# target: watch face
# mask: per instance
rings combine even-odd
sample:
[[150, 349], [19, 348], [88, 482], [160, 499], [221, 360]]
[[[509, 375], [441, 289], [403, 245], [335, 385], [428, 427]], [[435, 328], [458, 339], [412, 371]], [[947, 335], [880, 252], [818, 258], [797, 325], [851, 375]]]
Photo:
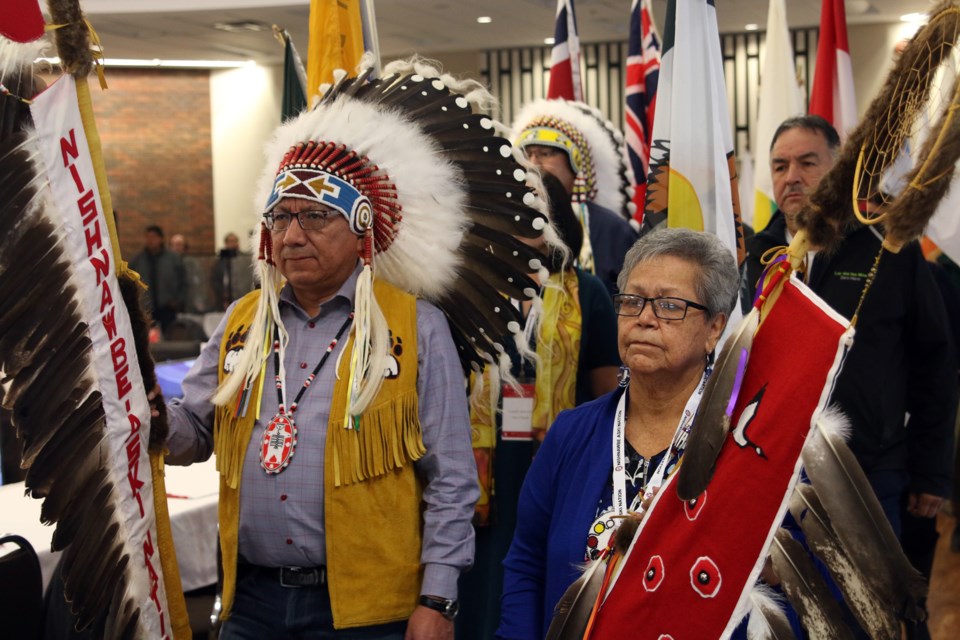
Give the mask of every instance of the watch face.
[[458, 601], [454, 600], [448, 600], [445, 607], [443, 612], [443, 616], [449, 620], [453, 620], [459, 612], [459, 605]]

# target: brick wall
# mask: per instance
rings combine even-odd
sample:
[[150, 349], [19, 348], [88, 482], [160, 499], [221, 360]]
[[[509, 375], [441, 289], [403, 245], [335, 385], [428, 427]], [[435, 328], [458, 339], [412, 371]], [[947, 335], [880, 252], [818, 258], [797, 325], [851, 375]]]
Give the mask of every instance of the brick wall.
[[128, 261], [142, 249], [143, 229], [150, 224], [161, 225], [167, 238], [176, 233], [183, 233], [188, 240], [190, 253], [200, 255], [211, 254], [215, 251], [213, 204], [209, 71], [122, 69], [112, 68], [107, 70], [108, 91], [101, 91], [94, 75], [90, 79], [96, 120], [101, 139], [113, 205], [118, 214], [121, 253]]

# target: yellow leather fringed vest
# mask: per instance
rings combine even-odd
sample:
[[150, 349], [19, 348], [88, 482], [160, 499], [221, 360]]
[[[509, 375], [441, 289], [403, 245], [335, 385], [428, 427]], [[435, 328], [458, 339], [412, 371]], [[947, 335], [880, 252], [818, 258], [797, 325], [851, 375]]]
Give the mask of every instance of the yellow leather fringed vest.
[[[327, 571], [334, 625], [338, 629], [380, 624], [407, 619], [416, 607], [421, 583], [422, 485], [411, 464], [425, 453], [418, 415], [416, 298], [382, 281], [375, 281], [374, 294], [391, 330], [391, 356], [382, 387], [360, 421], [359, 430], [344, 428], [349, 358], [343, 356], [335, 386], [326, 437], [324, 483]], [[223, 618], [228, 617], [235, 593], [238, 551], [240, 477], [246, 450], [250, 443], [263, 381], [257, 379], [246, 417], [235, 418], [232, 407], [217, 407], [213, 443], [221, 476], [219, 511], [221, 548], [224, 578], [222, 594]], [[240, 299], [228, 321], [220, 348], [219, 379], [223, 382], [226, 356], [240, 345], [252, 322], [259, 300], [259, 290]], [[349, 354], [353, 344], [352, 335], [345, 346], [345, 354]]]

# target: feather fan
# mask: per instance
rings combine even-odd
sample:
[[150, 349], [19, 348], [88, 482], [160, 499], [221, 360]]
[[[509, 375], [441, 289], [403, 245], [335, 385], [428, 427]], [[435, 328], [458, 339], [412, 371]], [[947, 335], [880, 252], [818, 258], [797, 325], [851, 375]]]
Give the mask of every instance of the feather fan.
[[[2, 402], [24, 444], [24, 462], [28, 467], [26, 486], [32, 497], [48, 497], [42, 508], [44, 522], [60, 522], [54, 534], [54, 549], [64, 549], [63, 562], [67, 596], [78, 616], [78, 627], [86, 627], [98, 617], [117, 617], [114, 624], [123, 632], [139, 614], [137, 607], [119, 611], [104, 608], [103, 594], [113, 595], [114, 589], [127, 590], [129, 551], [118, 534], [120, 523], [108, 499], [112, 484], [104, 460], [107, 456], [101, 448], [105, 418], [93, 378], [89, 373], [91, 344], [77, 309], [77, 292], [69, 283], [70, 266], [50, 219], [56, 216], [52, 203], [40, 192], [26, 134], [17, 134], [0, 141], [0, 161], [7, 177], [0, 190], [0, 237], [5, 238], [0, 269], [0, 371], [9, 387]], [[35, 336], [39, 349], [25, 351], [21, 347]], [[36, 257], [31, 261], [15, 259], [20, 252], [29, 252]], [[99, 583], [113, 588], [94, 588]]]

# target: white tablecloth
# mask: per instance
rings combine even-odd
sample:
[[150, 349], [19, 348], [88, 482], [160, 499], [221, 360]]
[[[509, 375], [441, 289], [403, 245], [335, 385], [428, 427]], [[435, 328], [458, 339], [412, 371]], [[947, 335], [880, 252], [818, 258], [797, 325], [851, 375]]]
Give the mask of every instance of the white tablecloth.
[[[219, 482], [213, 459], [187, 467], [166, 466], [165, 480], [172, 531], [184, 591], [189, 591], [216, 583], [217, 507]], [[42, 502], [25, 496], [23, 482], [0, 487], [0, 534], [17, 534], [27, 539], [37, 552], [42, 570], [44, 588], [49, 583], [60, 554], [51, 552], [50, 547], [54, 528], [40, 524], [40, 510]]]

